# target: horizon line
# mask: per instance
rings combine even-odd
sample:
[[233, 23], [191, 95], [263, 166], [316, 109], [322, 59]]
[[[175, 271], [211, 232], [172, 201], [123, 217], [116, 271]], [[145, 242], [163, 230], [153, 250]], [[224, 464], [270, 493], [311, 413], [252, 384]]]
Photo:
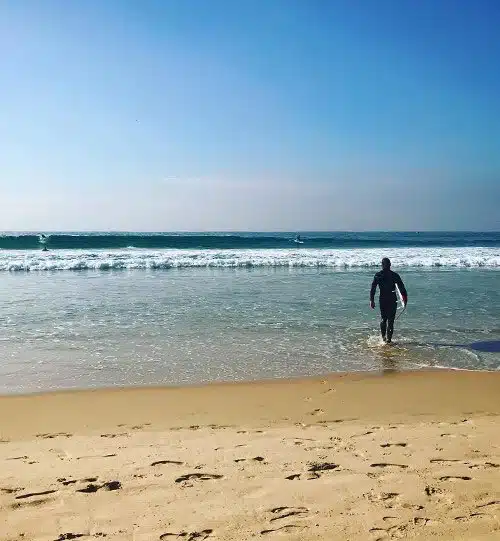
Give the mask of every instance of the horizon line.
[[388, 229], [346, 230], [339, 229], [325, 230], [288, 229], [278, 230], [254, 230], [250, 229], [240, 230], [230, 230], [232, 229], [220, 230], [149, 230], [103, 229], [83, 229], [79, 230], [75, 229], [57, 230], [38, 229], [36, 230], [1, 230], [0, 235], [13, 234], [31, 234], [35, 235], [44, 234], [68, 234], [80, 233], [87, 234], [91, 233], [120, 234], [226, 234], [231, 233], [235, 234], [248, 233], [276, 233], [280, 234], [291, 233], [289, 234], [326, 233], [401, 233], [408, 234], [431, 233], [452, 233], [456, 234], [473, 233], [483, 233], [500, 234], [500, 230], [483, 230], [479, 229], [475, 230], [447, 229], [408, 229], [404, 230]]

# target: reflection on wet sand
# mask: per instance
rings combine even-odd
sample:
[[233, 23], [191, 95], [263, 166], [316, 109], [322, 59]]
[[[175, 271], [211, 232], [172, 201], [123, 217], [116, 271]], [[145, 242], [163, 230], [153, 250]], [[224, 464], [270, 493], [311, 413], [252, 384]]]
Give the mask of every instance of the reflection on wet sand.
[[398, 371], [399, 364], [397, 360], [401, 358], [401, 351], [393, 346], [388, 346], [380, 349], [379, 355], [381, 368], [383, 374], [389, 374]]

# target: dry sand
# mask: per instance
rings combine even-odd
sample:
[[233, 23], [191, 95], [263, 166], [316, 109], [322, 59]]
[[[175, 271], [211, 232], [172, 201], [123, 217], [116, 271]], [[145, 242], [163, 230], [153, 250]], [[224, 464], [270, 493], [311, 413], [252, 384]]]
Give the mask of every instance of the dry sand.
[[359, 374], [310, 379], [179, 388], [106, 390], [0, 397], [0, 539], [21, 541], [79, 539], [147, 541], [256, 540], [382, 540], [398, 539], [482, 541], [500, 539], [500, 373], [429, 371], [410, 373]]

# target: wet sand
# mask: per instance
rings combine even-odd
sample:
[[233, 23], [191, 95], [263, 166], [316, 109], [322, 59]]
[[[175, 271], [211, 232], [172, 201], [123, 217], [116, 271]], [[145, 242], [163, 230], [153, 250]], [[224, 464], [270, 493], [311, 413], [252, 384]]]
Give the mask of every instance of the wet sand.
[[381, 374], [334, 375], [320, 378], [211, 385], [179, 388], [133, 388], [0, 397], [0, 540], [60, 541], [64, 539], [149, 540], [234, 540], [283, 538], [293, 540], [387, 540], [392, 539], [491, 540], [500, 538], [500, 373], [429, 371], [403, 373], [387, 371]]

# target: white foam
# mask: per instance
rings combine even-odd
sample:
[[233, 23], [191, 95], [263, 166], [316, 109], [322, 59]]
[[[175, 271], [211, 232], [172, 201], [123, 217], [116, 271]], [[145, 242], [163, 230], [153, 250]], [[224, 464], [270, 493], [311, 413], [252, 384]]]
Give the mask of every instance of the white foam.
[[350, 269], [379, 267], [382, 256], [389, 255], [395, 268], [415, 267], [430, 268], [481, 268], [500, 269], [500, 248], [487, 248], [469, 247], [467, 248], [408, 248], [374, 249], [271, 249], [185, 250], [175, 249], [153, 250], [136, 249], [116, 250], [61, 250], [48, 252], [36, 251], [16, 251], [6, 250], [0, 252], [0, 271], [47, 271], [70, 270], [157, 269], [184, 268], [238, 268], [269, 267]]

